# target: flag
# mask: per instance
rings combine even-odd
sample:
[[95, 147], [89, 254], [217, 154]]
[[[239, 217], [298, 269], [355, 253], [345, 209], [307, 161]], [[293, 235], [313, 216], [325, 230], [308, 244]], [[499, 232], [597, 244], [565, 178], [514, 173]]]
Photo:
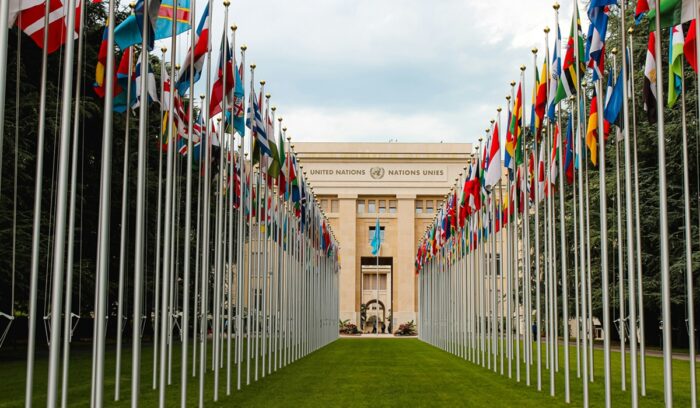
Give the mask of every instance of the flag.
[[570, 112], [568, 119], [565, 148], [566, 150], [565, 158], [564, 169], [568, 184], [573, 184], [574, 178], [574, 166], [573, 125], [573, 116]]
[[550, 182], [552, 185], [556, 184], [556, 181], [558, 174], [559, 144], [560, 130], [558, 124], [555, 124], [550, 161]]
[[[243, 62], [241, 62], [240, 67], [235, 70], [236, 79], [234, 91], [233, 106], [233, 126], [235, 131], [243, 138], [245, 134], [245, 119], [244, 104], [245, 96], [243, 82], [243, 68], [244, 70]], [[234, 61], [235, 63], [235, 56]]]
[[142, 44], [142, 33], [144, 32], [143, 21], [143, 16], [146, 9], [148, 17], [148, 22], [146, 28], [149, 42], [148, 47], [149, 52], [153, 49], [155, 37], [154, 30], [158, 20], [161, 3], [161, 0], [138, 0], [134, 9], [134, 13], [129, 16], [116, 27], [114, 33], [114, 42], [123, 50], [133, 45]]
[[585, 51], [585, 59], [589, 68], [593, 69], [593, 81], [597, 80], [603, 76], [605, 52], [605, 45], [608, 22], [608, 17], [609, 5], [613, 5], [617, 4], [617, 0], [591, 0], [587, 12], [590, 22]]
[[[591, 100], [589, 116], [586, 138], [586, 143], [589, 149], [591, 162], [595, 165], [597, 165], [597, 155], [598, 125], [598, 96], [594, 90], [593, 98]], [[609, 123], [604, 122], [604, 138], [607, 139], [607, 135], [609, 132]]]
[[[695, 12], [693, 8], [695, 0], [660, 0], [660, 16], [661, 28], [668, 28], [691, 21], [695, 16]], [[649, 10], [646, 15], [649, 22], [649, 32], [655, 30], [655, 25], [656, 11], [654, 7], [649, 7]], [[649, 6], [656, 3], [652, 0], [649, 4]]]
[[472, 168], [470, 178], [469, 205], [473, 213], [481, 208], [481, 182], [479, 174], [480, 170], [480, 163], [478, 157], [476, 163]]
[[635, 12], [635, 23], [638, 24], [640, 23], [650, 9], [650, 5], [655, 6], [654, 0], [649, 4], [648, 0], [638, 0], [636, 5]]
[[[579, 74], [585, 70], [585, 66], [582, 61], [585, 54], [584, 43], [581, 32], [580, 18], [572, 19], [572, 23], [569, 37], [567, 43], [567, 48], [563, 63], [563, 73], [558, 84], [557, 95], [555, 99], [556, 103], [570, 96], [576, 94]], [[576, 69], [576, 47], [578, 47], [578, 56], [581, 63], [578, 69]], [[578, 13], [575, 11], [575, 17], [578, 17]], [[574, 44], [576, 41], [577, 45]]]
[[469, 181], [470, 177], [469, 177], [471, 170], [471, 165], [469, 171], [468, 171], [464, 181], [462, 192], [460, 199], [458, 219], [459, 224], [460, 228], [464, 228], [465, 223], [469, 209], [467, 205], [467, 197], [469, 193]]
[[680, 24], [673, 27], [670, 34], [669, 61], [670, 68], [669, 69], [668, 92], [668, 107], [672, 107], [676, 104], [677, 99], [680, 94], [682, 89], [683, 63], [682, 59], [684, 43], [683, 28]]
[[511, 142], [512, 144], [511, 150], [513, 151], [512, 155], [515, 159], [515, 165], [518, 166], [523, 162], [522, 151], [521, 145], [522, 145], [521, 135], [522, 129], [522, 84], [519, 84], [517, 94], [514, 105], [510, 126], [510, 132], [513, 138]]
[[555, 121], [555, 109], [558, 102], [556, 99], [557, 91], [561, 75], [561, 33], [559, 25], [557, 20], [556, 27], [556, 36], [554, 49], [550, 71], [550, 80], [548, 94], [548, 110], [547, 114], [550, 121]]
[[[209, 111], [210, 118], [222, 112], [222, 103], [225, 97], [229, 103], [230, 93], [234, 86], [235, 78], [233, 75], [233, 66], [232, 51], [229, 45], [228, 37], [225, 29], [221, 41], [221, 51], [219, 60], [217, 80], [212, 87]], [[225, 81], [224, 78], [224, 69], [225, 71]], [[224, 90], [224, 81], [226, 88]]]
[[498, 124], [495, 124], [495, 126], [491, 136], [491, 140], [489, 144], [488, 159], [488, 166], [485, 178], [485, 184], [488, 189], [492, 189], [499, 181], [501, 177], [501, 157]]
[[606, 135], [609, 130], [609, 124], [617, 124], [618, 128], [622, 128], [622, 121], [618, 122], [619, 116], [623, 103], [623, 88], [624, 84], [622, 78], [622, 69], [621, 69], [614, 86], [612, 86], [612, 75], [609, 76], [609, 80], [604, 114], [606, 129]]
[[685, 41], [683, 48], [685, 58], [689, 64], [696, 73], [698, 72], [697, 65], [697, 58], [696, 29], [696, 21], [694, 18], [691, 22]]
[[262, 103], [262, 93], [259, 99], [255, 97], [251, 83], [251, 100], [249, 106], [249, 110], [247, 122], [247, 127], [251, 130], [251, 134], [253, 138], [253, 150], [252, 157], [253, 163], [258, 163], [263, 156], [271, 157], [271, 153], [265, 128], [259, 103]]
[[[127, 107], [131, 106], [136, 102], [136, 98], [133, 69], [133, 48], [129, 47], [122, 55], [119, 66], [116, 73], [116, 78], [120, 92], [114, 92], [113, 109], [115, 112], [122, 113], [126, 111]], [[131, 85], [131, 95], [127, 95], [129, 85]], [[128, 96], [130, 99], [126, 100]]]
[[[104, 28], [96, 65], [95, 82], [93, 85], [94, 92], [100, 97], [104, 97], [105, 93], [105, 89], [104, 89], [106, 77], [106, 64], [108, 49], [108, 42], [109, 22], [107, 21]], [[114, 83], [116, 86], [116, 81]]]
[[[200, 78], [207, 53], [211, 51], [209, 41], [209, 32], [211, 24], [208, 4], [207, 2], [198, 26], [195, 32], [194, 47], [194, 52], [190, 48], [178, 75], [178, 79], [176, 86], [180, 95], [185, 95], [190, 85], [190, 75], [193, 70], [193, 83], [196, 83]], [[194, 64], [192, 66], [192, 60], [194, 60]]]
[[289, 169], [290, 190], [289, 195], [296, 208], [296, 204], [300, 201], [299, 183], [297, 175], [297, 165], [295, 156], [293, 154], [287, 157]]
[[270, 151], [270, 157], [271, 159], [268, 163], [267, 173], [269, 178], [277, 179], [281, 170], [281, 165], [277, 145], [275, 139], [275, 130], [274, 125], [271, 118], [270, 112], [270, 108], [268, 105], [266, 113], [266, 135], [270, 135], [267, 140]]
[[529, 124], [529, 129], [530, 135], [534, 136], [537, 135], [537, 140], [539, 141], [538, 121], [537, 116], [536, 110], [537, 100], [537, 94], [541, 83], [539, 71], [536, 65], [535, 66], [534, 84], [532, 88], [531, 107], [531, 114]]
[[655, 44], [655, 33], [650, 31], [649, 37], [644, 70], [643, 98], [644, 104], [644, 109], [647, 113], [647, 116], [649, 123], [656, 123], [657, 119], [657, 106], [656, 83], [656, 67]]
[[[55, 52], [64, 44], [68, 36], [66, 22], [66, 17], [68, 12], [65, 0], [47, 0], [39, 2], [35, 0], [23, 0], [18, 3], [11, 2], [10, 7], [10, 27], [14, 24], [16, 18], [18, 28], [31, 38], [38, 47], [43, 47], [45, 24], [45, 17], [46, 5], [45, 1], [49, 1], [49, 13], [48, 32], [46, 48], [48, 54]], [[80, 1], [76, 1], [75, 18], [75, 25], [72, 39], [77, 38], [77, 32], [79, 31], [80, 13], [81, 12]]]
[[505, 167], [510, 170], [514, 170], [514, 153], [515, 147], [511, 131], [510, 130], [510, 126], [512, 113], [509, 105], [508, 119], [506, 123], [506, 130], [504, 162]]
[[[148, 65], [147, 80], [147, 85], [148, 103], [159, 102], [156, 81], [156, 79], [149, 62]], [[140, 104], [141, 91], [141, 62], [139, 58], [139, 62], [136, 64], [135, 71], [135, 87], [136, 99], [132, 106], [132, 110], [138, 108]]]
[[537, 140], [541, 140], [541, 135], [543, 120], [545, 116], [545, 112], [547, 104], [547, 85], [548, 67], [546, 59], [543, 63], [543, 66], [535, 100], [536, 125], [535, 127], [537, 130], [536, 134], [537, 136]]
[[528, 195], [531, 203], [535, 203], [535, 188], [536, 188], [535, 184], [536, 180], [535, 165], [535, 158], [533, 149], [529, 149], [528, 168], [527, 176], [528, 178], [527, 185], [528, 191]]
[[537, 183], [538, 192], [537, 201], [538, 203], [544, 200], [545, 194], [545, 164], [546, 150], [542, 144], [540, 144], [539, 159], [537, 169]]
[[161, 5], [158, 14], [158, 18], [155, 27], [155, 39], [158, 40], [172, 37], [173, 31], [173, 20], [177, 20], [176, 35], [180, 34], [190, 29], [190, 0], [177, 0], [177, 15], [175, 15], [176, 11], [174, 0], [161, 0]]
[[18, 15], [24, 10], [32, 8], [39, 5], [43, 8], [45, 8], [45, 0], [9, 0], [9, 18], [8, 20], [10, 29], [13, 26]]
[[287, 185], [286, 185], [288, 178], [288, 165], [286, 156], [284, 135], [280, 128], [279, 135], [279, 141], [278, 145], [279, 151], [279, 160], [281, 165], [280, 174], [278, 180], [278, 192], [280, 196], [287, 200], [288, 196]]

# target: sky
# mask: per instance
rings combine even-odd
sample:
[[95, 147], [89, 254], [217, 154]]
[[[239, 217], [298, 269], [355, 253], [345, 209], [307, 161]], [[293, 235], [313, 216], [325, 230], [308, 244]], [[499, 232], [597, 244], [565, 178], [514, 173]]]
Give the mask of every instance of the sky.
[[[246, 62], [256, 64], [255, 81], [264, 79], [273, 105], [277, 106], [292, 139], [298, 141], [367, 142], [476, 142], [496, 116], [497, 106], [505, 108], [511, 80], [519, 81], [521, 64], [526, 64], [526, 103], [530, 104], [533, 69], [532, 47], [539, 48], [538, 63], [539, 68], [545, 55], [544, 26], [555, 27], [555, 16], [551, 0], [231, 0], [228, 25], [237, 24], [237, 47], [247, 44]], [[212, 47], [216, 59], [224, 21], [224, 8], [218, 0], [214, 2]], [[573, 8], [571, 2], [562, 0], [559, 19], [563, 36], [567, 37]], [[198, 20], [205, 2], [198, 0], [196, 20]], [[186, 51], [184, 44], [179, 52], [183, 59]], [[189, 41], [186, 34], [179, 37], [180, 41]], [[507, 119], [502, 112], [502, 128]]]

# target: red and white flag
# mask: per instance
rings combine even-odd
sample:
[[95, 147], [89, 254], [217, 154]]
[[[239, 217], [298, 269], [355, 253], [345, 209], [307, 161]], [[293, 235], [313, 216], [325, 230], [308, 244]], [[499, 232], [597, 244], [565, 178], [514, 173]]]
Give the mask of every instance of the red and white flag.
[[[11, 26], [16, 19], [18, 27], [36, 43], [39, 47], [43, 47], [45, 24], [45, 1], [31, 0], [12, 0], [10, 15], [10, 20]], [[68, 36], [66, 24], [67, 8], [67, 0], [49, 0], [49, 11], [47, 52], [50, 54], [58, 50], [65, 41]], [[80, 12], [80, 0], [76, 1], [75, 31], [73, 34], [73, 39], [77, 38], [77, 32], [79, 28]]]

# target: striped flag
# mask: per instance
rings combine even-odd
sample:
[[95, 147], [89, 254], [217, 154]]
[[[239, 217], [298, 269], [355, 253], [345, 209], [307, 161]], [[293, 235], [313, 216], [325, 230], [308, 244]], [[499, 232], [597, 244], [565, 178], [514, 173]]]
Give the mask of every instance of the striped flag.
[[548, 110], [547, 115], [550, 121], [555, 121], [555, 109], [558, 102], [556, 99], [561, 73], [561, 33], [558, 21], [557, 20], [556, 31], [556, 36], [555, 43], [550, 71], [550, 80], [548, 94]]
[[[13, 18], [17, 19], [17, 25], [26, 35], [30, 36], [37, 46], [43, 47], [43, 43], [45, 26], [45, 3], [44, 1], [31, 7], [27, 7], [37, 2], [30, 0], [26, 2], [23, 1], [13, 9], [10, 10], [10, 23], [13, 24]], [[58, 50], [65, 42], [68, 36], [66, 24], [67, 6], [62, 0], [47, 0], [49, 3], [49, 15], [47, 51], [50, 54]], [[75, 31], [72, 38], [77, 38], [77, 32], [79, 31], [80, 11], [80, 1], [76, 1], [75, 18]]]
[[655, 33], [650, 31], [649, 36], [644, 71], [643, 97], [644, 105], [644, 109], [646, 112], [649, 123], [656, 123], [657, 119], [657, 106], [656, 83], [656, 66], [655, 43]]
[[501, 157], [498, 124], [495, 124], [495, 126], [491, 136], [491, 141], [489, 142], [488, 161], [488, 166], [486, 171], [485, 182], [486, 187], [489, 189], [493, 188], [499, 181], [501, 177]]
[[681, 92], [682, 85], [683, 65], [682, 59], [684, 42], [684, 37], [682, 25], [673, 26], [670, 35], [669, 60], [668, 101], [667, 102], [668, 107], [673, 107], [675, 104]]
[[[180, 95], [185, 95], [190, 85], [190, 77], [191, 71], [194, 71], [193, 76], [193, 82], [196, 83], [200, 78], [207, 53], [211, 51], [209, 41], [209, 34], [211, 22], [209, 11], [208, 2], [195, 32], [194, 49], [194, 55], [192, 55], [192, 49], [188, 50], [187, 55], [179, 73], [176, 87]], [[190, 62], [194, 59], [194, 65]]]
[[[562, 68], [563, 72], [558, 85], [557, 94], [555, 99], [556, 103], [564, 99], [577, 93], [578, 77], [586, 69], [582, 62], [584, 55], [584, 44], [581, 32], [580, 18], [576, 18], [572, 20], [570, 33], [567, 44], [567, 49]], [[578, 47], [578, 53], [580, 65], [577, 70], [576, 63], [576, 47]], [[575, 17], [578, 17], [578, 13], [575, 13]]]
[[590, 21], [585, 53], [585, 59], [589, 68], [593, 69], [593, 81], [597, 80], [603, 76], [605, 52], [605, 45], [608, 21], [609, 5], [616, 4], [618, 0], [592, 0], [589, 5], [588, 14]]

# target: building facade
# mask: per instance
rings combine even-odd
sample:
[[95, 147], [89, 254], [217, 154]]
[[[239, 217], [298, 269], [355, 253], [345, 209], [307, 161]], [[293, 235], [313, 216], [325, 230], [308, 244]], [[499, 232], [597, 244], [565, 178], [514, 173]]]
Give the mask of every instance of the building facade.
[[[418, 242], [432, 220], [444, 197], [454, 185], [471, 157], [473, 145], [464, 143], [416, 144], [412, 143], [294, 143], [294, 149], [297, 153], [301, 167], [328, 217], [340, 246], [340, 320], [349, 320], [364, 332], [396, 330], [399, 324], [417, 320], [418, 292], [414, 263]], [[379, 255], [373, 256], [370, 244], [378, 218], [382, 243]]]

